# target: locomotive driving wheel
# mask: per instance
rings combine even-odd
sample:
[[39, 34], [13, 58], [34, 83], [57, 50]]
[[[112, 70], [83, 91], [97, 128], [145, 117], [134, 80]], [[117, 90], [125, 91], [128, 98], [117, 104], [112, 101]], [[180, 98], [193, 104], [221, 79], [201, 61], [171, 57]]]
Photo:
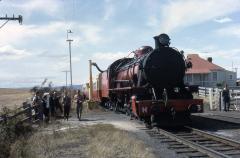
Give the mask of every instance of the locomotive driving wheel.
[[151, 117], [147, 117], [147, 119], [146, 117], [144, 121], [146, 128], [152, 129], [153, 127], [152, 126]]

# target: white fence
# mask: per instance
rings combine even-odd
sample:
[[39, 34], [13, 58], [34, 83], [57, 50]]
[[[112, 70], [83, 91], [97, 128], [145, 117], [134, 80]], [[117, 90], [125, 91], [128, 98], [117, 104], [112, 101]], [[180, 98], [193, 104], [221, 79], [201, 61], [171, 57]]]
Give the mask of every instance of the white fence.
[[[199, 96], [204, 97], [207, 99], [209, 99], [210, 110], [222, 110], [224, 105], [223, 102], [222, 93], [222, 89], [217, 88], [199, 87]], [[231, 110], [240, 111], [240, 89], [232, 88], [230, 90], [230, 108]]]

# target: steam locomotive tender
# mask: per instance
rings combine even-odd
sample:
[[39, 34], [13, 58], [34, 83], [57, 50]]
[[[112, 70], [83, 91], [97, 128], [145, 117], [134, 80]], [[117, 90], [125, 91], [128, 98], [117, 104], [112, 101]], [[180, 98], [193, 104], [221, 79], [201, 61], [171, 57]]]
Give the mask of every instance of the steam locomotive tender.
[[101, 101], [104, 106], [113, 107], [115, 111], [124, 111], [137, 118], [144, 120], [149, 125], [180, 125], [189, 123], [190, 113], [203, 112], [203, 100], [199, 99], [193, 99], [191, 88], [184, 85], [184, 76], [187, 69], [191, 67], [191, 63], [185, 60], [183, 53], [174, 48], [170, 47], [170, 37], [166, 34], [162, 34], [154, 37], [155, 43], [155, 49], [149, 46], [144, 46], [134, 52], [134, 58], [123, 58], [116, 61], [111, 64], [106, 71], [102, 71], [97, 67], [101, 72], [98, 77], [97, 81], [94, 85], [94, 99]]

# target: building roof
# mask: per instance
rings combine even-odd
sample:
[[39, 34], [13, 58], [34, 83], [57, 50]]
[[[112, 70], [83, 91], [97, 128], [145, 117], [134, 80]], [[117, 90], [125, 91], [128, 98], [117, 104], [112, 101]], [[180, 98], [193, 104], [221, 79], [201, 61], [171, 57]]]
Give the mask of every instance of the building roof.
[[190, 54], [186, 57], [192, 62], [192, 68], [188, 69], [186, 73], [187, 74], [195, 74], [210, 73], [212, 71], [221, 70], [225, 70], [225, 69], [211, 62], [200, 57], [199, 56], [198, 54]]

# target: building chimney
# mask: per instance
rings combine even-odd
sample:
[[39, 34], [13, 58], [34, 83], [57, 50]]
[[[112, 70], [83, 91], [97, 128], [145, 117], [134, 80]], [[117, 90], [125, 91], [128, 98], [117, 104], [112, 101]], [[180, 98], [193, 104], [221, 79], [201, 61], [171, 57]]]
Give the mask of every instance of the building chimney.
[[212, 59], [213, 61], [212, 57], [209, 57], [207, 58], [208, 62], [212, 63]]

